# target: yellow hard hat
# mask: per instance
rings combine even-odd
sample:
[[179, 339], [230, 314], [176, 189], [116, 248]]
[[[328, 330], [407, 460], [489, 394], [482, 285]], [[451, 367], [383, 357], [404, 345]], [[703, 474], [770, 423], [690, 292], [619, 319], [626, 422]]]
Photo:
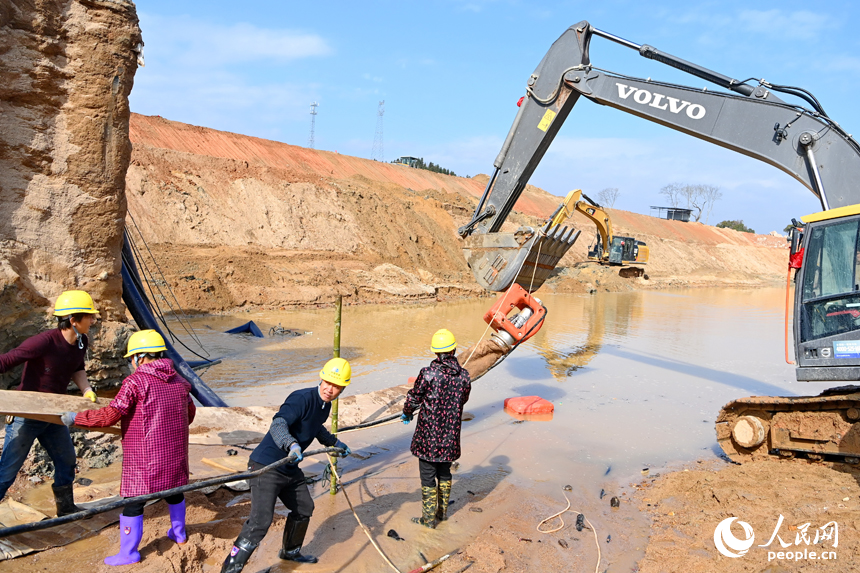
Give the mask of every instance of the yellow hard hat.
[[431, 343], [431, 351], [435, 353], [443, 353], [452, 352], [457, 346], [457, 344], [454, 336], [448, 329], [440, 329], [433, 335]]
[[98, 314], [92, 298], [87, 292], [78, 290], [64, 291], [56, 300], [54, 312], [54, 316], [66, 316], [79, 313], [94, 314]]
[[127, 354], [123, 357], [127, 358], [135, 354], [148, 353], [156, 353], [166, 351], [166, 346], [163, 337], [155, 330], [150, 329], [136, 332], [129, 338], [127, 348]]
[[350, 384], [351, 376], [351, 367], [348, 361], [342, 358], [333, 358], [326, 363], [320, 372], [320, 376], [322, 380], [326, 381], [339, 386], [345, 387]]

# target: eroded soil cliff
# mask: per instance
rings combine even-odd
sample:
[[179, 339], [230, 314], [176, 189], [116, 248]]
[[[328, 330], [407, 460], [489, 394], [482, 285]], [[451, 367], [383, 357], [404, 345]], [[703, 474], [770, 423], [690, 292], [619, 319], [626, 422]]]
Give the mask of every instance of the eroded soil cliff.
[[[48, 318], [56, 296], [66, 289], [85, 289], [96, 299], [103, 321], [95, 332], [91, 368], [95, 378], [118, 377], [122, 361], [115, 348], [124, 343], [125, 315], [122, 303], [119, 253], [126, 210], [124, 194], [126, 172], [131, 151], [128, 135], [129, 97], [137, 64], [136, 46], [142, 41], [134, 3], [123, 0], [49, 0], [37, 2], [17, 0], [0, 4], [0, 213], [0, 326], [0, 348], [8, 350], [53, 321]], [[0, 388], [17, 378], [17, 372], [0, 377]]]
[[[482, 294], [463, 258], [457, 228], [467, 222], [488, 180], [485, 175], [467, 179], [182, 124], [157, 117], [131, 116], [132, 162], [128, 174], [129, 226], [138, 227], [182, 306], [191, 311], [218, 312], [250, 307], [287, 307], [330, 304], [339, 293], [350, 303], [433, 300]], [[590, 222], [578, 215], [570, 222], [584, 233], [545, 288], [565, 292], [718, 284], [751, 286], [780, 281], [787, 259], [785, 240], [775, 237], [750, 235], [698, 224], [668, 221], [618, 210], [611, 211], [617, 232], [648, 242], [652, 255], [647, 268], [648, 280], [619, 278], [617, 268], [601, 268], [585, 261], [587, 248], [596, 230]], [[523, 224], [538, 225], [553, 212], [561, 199], [529, 185], [504, 229], [512, 230]]]

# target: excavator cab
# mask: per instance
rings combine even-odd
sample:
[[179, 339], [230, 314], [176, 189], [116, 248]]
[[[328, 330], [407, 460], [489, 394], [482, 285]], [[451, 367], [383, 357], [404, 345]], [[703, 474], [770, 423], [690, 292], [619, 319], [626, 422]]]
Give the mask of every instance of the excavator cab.
[[860, 204], [819, 213], [803, 218], [807, 225], [804, 232], [802, 264], [796, 276], [795, 313], [795, 349], [797, 365], [797, 380], [802, 381], [860, 381]]
[[[801, 232], [797, 225], [790, 231], [791, 251], [789, 269], [796, 268], [793, 330], [797, 381], [854, 382], [860, 379], [860, 245], [860, 204], [820, 212], [803, 218], [806, 224]], [[716, 426], [718, 442], [729, 457], [738, 462], [769, 455], [791, 458], [799, 455], [814, 461], [833, 459], [855, 465], [860, 461], [860, 386], [847, 385], [827, 390], [818, 396], [804, 397], [752, 397], [735, 400], [725, 405], [718, 416]]]
[[618, 265], [641, 262], [642, 263], [647, 262], [647, 247], [644, 242], [639, 241], [631, 237], [614, 236], [610, 245], [609, 258], [609, 264]]

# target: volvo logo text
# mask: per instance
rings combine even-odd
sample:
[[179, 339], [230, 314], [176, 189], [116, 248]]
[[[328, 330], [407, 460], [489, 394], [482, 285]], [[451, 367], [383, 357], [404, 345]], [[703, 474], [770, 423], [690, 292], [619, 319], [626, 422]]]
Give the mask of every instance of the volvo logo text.
[[683, 111], [692, 119], [702, 119], [706, 114], [706, 110], [704, 106], [675, 98], [666, 96], [662, 94], [649, 92], [648, 90], [640, 89], [616, 82], [619, 97], [624, 100], [628, 99], [631, 95], [636, 103], [663, 110], [667, 110], [674, 114], [678, 114]]

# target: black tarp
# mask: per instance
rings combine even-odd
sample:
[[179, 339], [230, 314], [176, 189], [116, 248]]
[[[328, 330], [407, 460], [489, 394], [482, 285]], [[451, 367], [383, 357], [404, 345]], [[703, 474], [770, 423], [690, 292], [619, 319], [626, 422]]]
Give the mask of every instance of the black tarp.
[[151, 309], [149, 301], [143, 289], [129, 242], [126, 235], [122, 251], [122, 259], [123, 299], [137, 325], [141, 329], [152, 329], [157, 331], [164, 337], [168, 357], [173, 361], [176, 371], [191, 384], [194, 397], [204, 406], [211, 407], [225, 407], [229, 406], [212, 389], [208, 387], [192, 369], [185, 360], [175, 349], [160, 327]]
[[235, 334], [250, 334], [256, 337], [261, 338], [265, 338], [262, 332], [259, 328], [252, 320], [240, 326], [226, 331], [224, 333]]

